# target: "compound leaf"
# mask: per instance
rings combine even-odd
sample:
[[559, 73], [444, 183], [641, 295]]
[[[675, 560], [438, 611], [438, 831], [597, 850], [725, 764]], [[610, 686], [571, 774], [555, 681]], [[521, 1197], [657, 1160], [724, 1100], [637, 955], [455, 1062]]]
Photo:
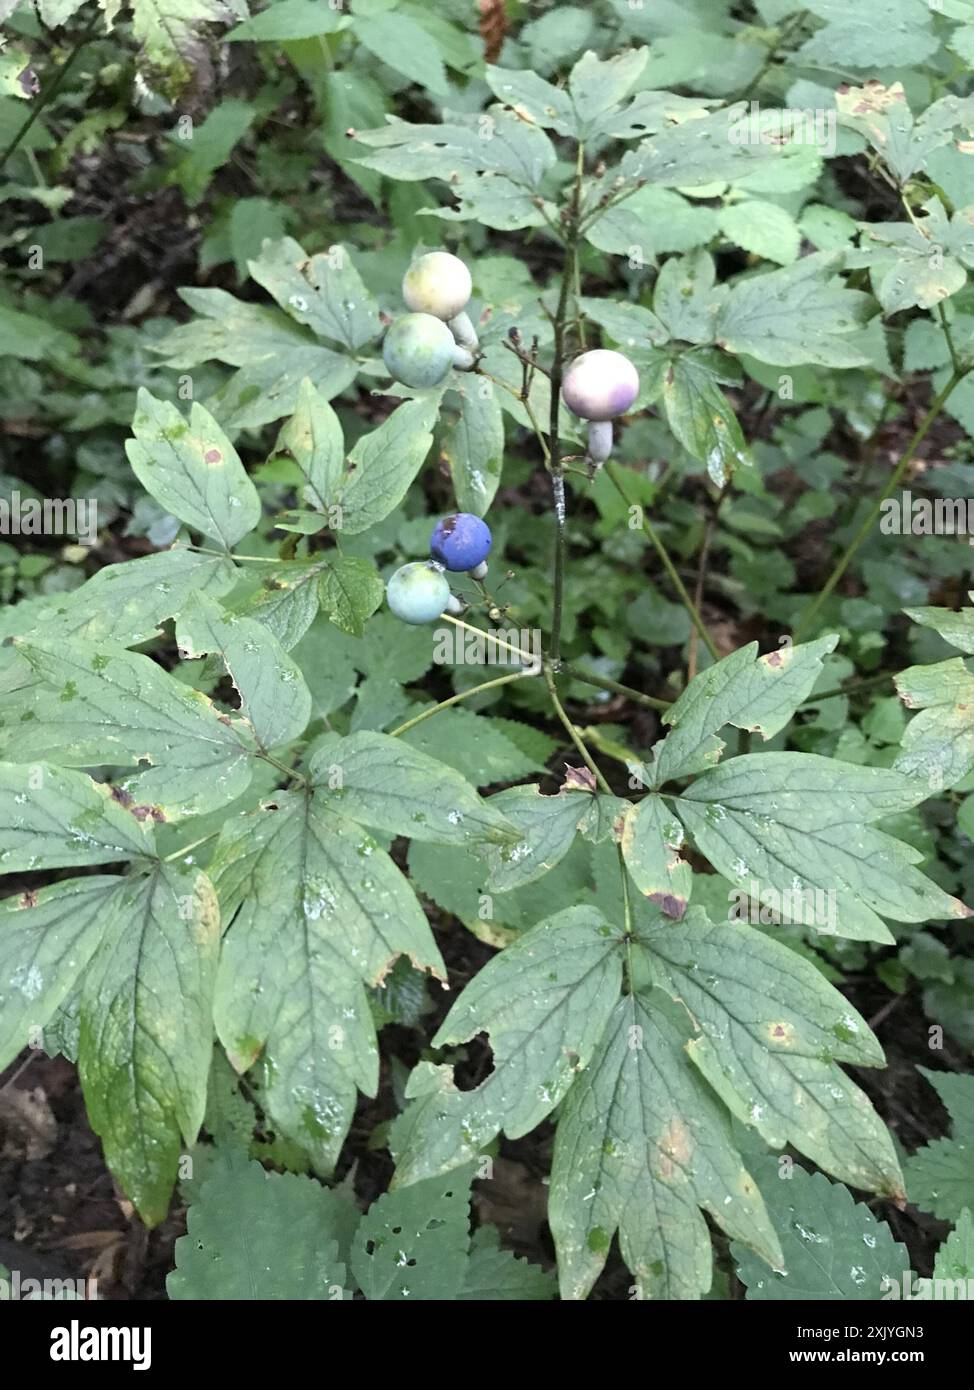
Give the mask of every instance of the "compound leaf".
[[220, 936], [219, 906], [211, 884], [203, 873], [160, 863], [150, 876], [123, 880], [118, 889], [115, 912], [82, 981], [78, 1062], [91, 1126], [103, 1141], [106, 1161], [148, 1226], [158, 1224], [166, 1214], [183, 1143], [193, 1144], [203, 1119], [212, 1046], [212, 1003]]
[[308, 327], [318, 336], [339, 344], [349, 353], [353, 353], [378, 336], [380, 325], [376, 302], [359, 275], [347, 250], [341, 245], [332, 246], [325, 252], [308, 257], [301, 246], [289, 236], [276, 241], [265, 241], [260, 257], [248, 263], [251, 275], [295, 322]]
[[459, 415], [444, 437], [441, 454], [450, 470], [457, 504], [460, 510], [483, 516], [493, 500], [500, 482], [503, 462], [504, 436], [502, 408], [497, 392], [484, 393], [465, 383], [458, 388]]
[[309, 378], [304, 378], [300, 385], [293, 415], [280, 432], [276, 444], [276, 452], [286, 454], [295, 462], [304, 480], [302, 501], [307, 505], [322, 511], [327, 509], [340, 478], [344, 459], [344, 440], [340, 423], [333, 408]]
[[718, 487], [724, 487], [739, 467], [751, 465], [753, 460], [735, 413], [719, 386], [716, 374], [705, 360], [692, 353], [683, 353], [668, 364], [662, 376], [663, 401], [670, 430], [693, 458], [705, 463], [712, 482]]
[[499, 174], [514, 187], [537, 193], [546, 174], [556, 164], [556, 151], [544, 131], [506, 110], [491, 111], [488, 125], [477, 114], [439, 124], [414, 124], [396, 119], [375, 130], [360, 130], [355, 139], [378, 152], [359, 159], [364, 166], [400, 180], [422, 180], [437, 178], [454, 185], [458, 175]]
[[200, 554], [180, 545], [164, 551], [104, 567], [73, 592], [53, 595], [31, 612], [30, 620], [9, 630], [16, 635], [36, 634], [48, 642], [57, 637], [109, 642], [128, 647], [143, 643], [158, 635], [161, 622], [179, 613], [191, 594], [221, 595], [234, 585], [238, 572], [228, 557]]
[[690, 866], [680, 855], [685, 835], [678, 819], [657, 795], [649, 795], [636, 805], [630, 805], [624, 815], [621, 839], [622, 850], [628, 870], [639, 888], [666, 916], [677, 919], [683, 917], [691, 891], [692, 873]]
[[842, 0], [809, 0], [807, 10], [827, 22], [800, 49], [800, 58], [808, 63], [825, 67], [850, 67], [874, 70], [884, 67], [918, 63], [936, 51], [939, 42], [932, 31], [931, 6], [924, 0], [875, 0], [871, 5], [850, 7]]
[[836, 92], [836, 104], [841, 121], [864, 135], [887, 167], [903, 185], [923, 167], [932, 153], [950, 141], [954, 130], [959, 126], [969, 129], [974, 125], [974, 101], [952, 94], [937, 100], [915, 119], [901, 83], [897, 82], [887, 86], [873, 79], [865, 86], [844, 86]]
[[620, 999], [591, 1063], [569, 1092], [558, 1126], [551, 1182], [550, 1220], [557, 1247], [562, 1297], [584, 1299], [601, 1271], [616, 1230], [623, 1258], [635, 1277], [641, 1296], [693, 1300], [708, 1292], [712, 1275], [711, 1240], [701, 1209], [706, 1211], [726, 1232], [754, 1246], [768, 1263], [780, 1264], [781, 1252], [760, 1194], [732, 1144], [726, 1114], [687, 1059], [684, 1049], [690, 1030], [685, 1014], [658, 989]]
[[240, 735], [246, 726], [219, 715], [207, 697], [175, 680], [147, 656], [104, 645], [93, 651], [87, 646], [15, 639], [15, 645], [41, 680], [0, 697], [3, 720], [0, 730], [0, 750], [24, 763], [46, 757], [72, 767], [151, 764], [149, 769], [123, 781], [122, 792], [156, 804], [157, 819], [203, 812], [227, 804], [244, 791], [250, 780], [251, 751]]
[[748, 354], [767, 364], [782, 366], [814, 364], [835, 368], [866, 366], [869, 359], [849, 337], [860, 329], [875, 310], [869, 295], [846, 288], [835, 275], [836, 257], [831, 253], [813, 253], [789, 267], [740, 279], [731, 286], [717, 313], [716, 330], [718, 344], [730, 352]]
[[[925, 798], [924, 786], [896, 771], [852, 764], [811, 754], [772, 752], [738, 757], [706, 771], [674, 801], [676, 810], [702, 853], [731, 882], [746, 890], [771, 888], [806, 907], [817, 931], [861, 940], [892, 941], [882, 917], [897, 921], [921, 921], [936, 917], [963, 918], [972, 915], [964, 904], [944, 892], [915, 866], [923, 857], [917, 850], [874, 826], [872, 822], [908, 809]], [[829, 911], [812, 904], [817, 893]]]
[[717, 763], [726, 744], [715, 735], [728, 724], [769, 739], [781, 731], [811, 691], [822, 670], [823, 657], [833, 651], [839, 638], [830, 635], [809, 643], [787, 646], [759, 657], [757, 642], [743, 646], [693, 678], [663, 718], [674, 730], [654, 746], [652, 763], [645, 769], [648, 784], [657, 788], [670, 780], [706, 770]]
[[374, 563], [363, 558], [331, 551], [319, 566], [318, 594], [321, 610], [340, 630], [354, 636], [361, 636], [365, 629], [365, 623], [381, 604], [386, 589]]
[[490, 801], [484, 801], [458, 772], [397, 738], [381, 733], [362, 731], [343, 738], [333, 734], [318, 743], [311, 765], [311, 774], [323, 802], [349, 818], [395, 835], [445, 844], [516, 843], [521, 836]]
[[520, 838], [512, 845], [490, 846], [485, 852], [489, 868], [485, 886], [489, 891], [506, 892], [534, 881], [544, 875], [567, 854], [574, 841], [579, 821], [588, 807], [588, 797], [570, 792], [543, 796], [538, 785], [511, 787], [491, 798], [490, 805], [520, 831]]
[[864, 1022], [813, 965], [783, 945], [749, 927], [728, 922], [715, 926], [694, 908], [680, 924], [640, 928], [640, 937], [650, 954], [657, 982], [686, 1008], [697, 1035], [686, 1052], [736, 1116], [753, 1127], [775, 1148], [789, 1141], [825, 1169], [854, 1186], [902, 1198], [902, 1179], [889, 1136], [865, 1095], [838, 1069], [837, 1062], [880, 1067], [884, 1060], [879, 1044]]
[[433, 438], [432, 430], [439, 413], [439, 396], [435, 395], [404, 402], [376, 429], [360, 437], [351, 451], [343, 478], [337, 489], [336, 500], [340, 510], [342, 533], [350, 535], [359, 534], [382, 520], [401, 503], [409, 487], [429, 453]]
[[94, 782], [85, 773], [39, 764], [0, 764], [0, 839], [5, 847], [0, 852], [0, 867], [4, 873], [103, 863], [154, 855], [151, 819], [144, 818], [148, 808], [127, 809], [108, 786]]
[[185, 604], [176, 626], [178, 644], [184, 655], [193, 658], [216, 652], [221, 658], [240, 696], [240, 712], [248, 720], [261, 747], [268, 750], [297, 738], [306, 728], [311, 712], [311, 695], [300, 669], [271, 632], [255, 619], [225, 612], [216, 602], [203, 595], [195, 595]]
[[620, 938], [598, 910], [590, 907], [573, 907], [544, 920], [499, 954], [467, 985], [434, 1038], [434, 1048], [462, 1043], [481, 1032], [489, 1033], [495, 1070], [474, 1090], [461, 1092], [455, 1085], [451, 1066], [420, 1063], [410, 1078], [406, 1096], [413, 1101], [402, 1116], [392, 1142], [397, 1161], [396, 1184], [406, 1185], [466, 1164], [502, 1129], [512, 1139], [527, 1133], [558, 1105], [579, 1072], [589, 1063], [619, 994], [621, 982]]
[[894, 678], [897, 691], [907, 709], [920, 711], [910, 722], [904, 732], [895, 766], [904, 775], [917, 779], [933, 793], [956, 785], [974, 766], [974, 678], [961, 657], [927, 666], [912, 666]]
[[408, 882], [385, 852], [363, 830], [333, 812], [320, 797], [280, 793], [273, 806], [226, 824], [210, 868], [228, 924], [216, 993], [215, 1016], [219, 1035], [237, 1071], [246, 1071], [262, 1054], [266, 1070], [265, 1101], [277, 1125], [312, 1154], [317, 1166], [326, 1172], [333, 1168], [353, 1115], [357, 1089], [374, 1095], [379, 1076], [374, 1026], [363, 985], [378, 985], [400, 954], [445, 978], [445, 970], [422, 911]]
[[63, 1001], [71, 994], [120, 905], [120, 878], [104, 874], [66, 880], [38, 890], [29, 890], [0, 902], [0, 1068], [6, 1067], [30, 1040], [37, 1046], [42, 1032]]

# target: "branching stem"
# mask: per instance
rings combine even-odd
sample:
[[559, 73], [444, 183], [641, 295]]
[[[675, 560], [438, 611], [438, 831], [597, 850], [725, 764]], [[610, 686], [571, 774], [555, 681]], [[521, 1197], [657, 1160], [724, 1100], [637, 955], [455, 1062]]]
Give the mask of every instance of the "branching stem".
[[552, 703], [559, 718], [576, 749], [601, 790], [608, 794], [612, 794], [611, 788], [588, 751], [578, 731], [566, 713], [558, 695], [553, 674], [550, 669], [545, 667], [545, 677]]
[[428, 708], [391, 731], [390, 736], [396, 738], [439, 712], [487, 690], [505, 685], [515, 681], [540, 674], [533, 670], [518, 670], [482, 683], [443, 700], [433, 706]]
[[37, 102], [33, 104], [30, 112], [0, 156], [0, 170], [4, 167], [44, 110], [59, 90], [70, 68], [81, 50], [91, 39], [96, 24], [102, 12], [100, 7], [96, 6], [86, 26], [50, 84], [44, 87]]
[[[715, 662], [720, 659], [719, 652], [702, 618], [674, 564], [672, 559], [662, 540], [646, 514], [645, 508], [640, 508], [642, 528], [654, 547], [676, 592], [704, 643], [711, 657]], [[606, 474], [619, 494], [630, 508], [634, 505], [623, 487], [611, 462], [607, 462], [604, 466]]]

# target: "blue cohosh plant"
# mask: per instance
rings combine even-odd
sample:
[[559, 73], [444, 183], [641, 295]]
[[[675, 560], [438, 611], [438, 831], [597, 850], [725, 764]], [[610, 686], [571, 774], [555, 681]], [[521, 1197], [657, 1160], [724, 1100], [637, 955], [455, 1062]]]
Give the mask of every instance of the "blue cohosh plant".
[[[189, 413], [143, 390], [126, 456], [133, 474], [181, 533], [171, 548], [107, 567], [71, 593], [33, 596], [4, 613], [0, 664], [0, 865], [19, 880], [0, 907], [0, 1065], [30, 1042], [76, 1056], [90, 1116], [119, 1182], [149, 1225], [166, 1215], [179, 1167], [206, 1117], [214, 1037], [237, 1073], [257, 1087], [263, 1112], [326, 1181], [340, 1163], [360, 1093], [374, 1096], [381, 1080], [377, 1028], [383, 994], [401, 962], [444, 982], [447, 970], [414, 884], [441, 886], [462, 868], [486, 904], [539, 884], [534, 911], [518, 932], [493, 932], [499, 951], [459, 993], [405, 1086], [405, 1103], [387, 1138], [400, 1191], [469, 1170], [550, 1117], [556, 1125], [549, 1196], [561, 1295], [583, 1299], [593, 1289], [614, 1242], [640, 1297], [699, 1298], [712, 1286], [712, 1237], [706, 1219], [770, 1271], [787, 1268], [779, 1194], [760, 1154], [789, 1146], [839, 1182], [904, 1201], [904, 1178], [889, 1134], [862, 1089], [841, 1068], [882, 1066], [884, 1054], [866, 1022], [819, 969], [809, 945], [718, 918], [719, 890], [754, 881], [836, 893], [838, 934], [852, 943], [892, 943], [891, 924], [959, 919], [969, 910], [918, 869], [920, 856], [889, 821], [971, 771], [970, 721], [954, 697], [970, 678], [950, 662], [904, 674], [915, 709], [900, 767], [870, 766], [751, 741], [778, 739], [821, 682], [836, 645], [816, 621], [867, 532], [855, 536], [803, 617], [810, 640], [759, 653], [756, 642], [722, 656], [651, 512], [634, 504], [628, 474], [610, 458], [612, 420], [655, 406], [718, 489], [733, 490], [751, 457], [724, 387], [797, 367], [852, 370], [875, 360], [866, 325], [883, 308], [927, 311], [929, 262], [920, 273], [910, 234], [924, 236], [910, 200], [929, 145], [971, 117], [941, 108], [913, 150], [913, 166], [887, 171], [906, 201], [911, 232], [847, 253], [822, 249], [777, 268], [717, 282], [707, 250], [663, 261], [649, 304], [586, 291], [586, 246], [618, 256], [648, 192], [702, 189], [724, 179], [765, 187], [802, 177], [789, 142], [728, 138], [728, 128], [756, 119], [748, 110], [637, 87], [648, 52], [639, 47], [605, 61], [586, 52], [563, 85], [490, 66], [487, 139], [476, 114], [450, 115], [441, 125], [396, 122], [355, 135], [363, 169], [391, 178], [444, 183], [459, 206], [432, 211], [546, 239], [559, 258], [539, 306], [478, 305], [449, 253], [422, 256], [404, 283], [408, 314], [393, 321], [380, 349], [398, 404], [348, 447], [331, 403], [360, 378], [385, 382], [378, 346], [380, 303], [344, 248], [309, 255], [290, 237], [268, 238], [250, 276], [277, 302], [275, 311], [214, 289], [188, 291], [197, 319], [172, 331], [161, 350], [176, 367], [219, 356], [236, 374]], [[446, 571], [468, 574], [465, 615], [507, 616], [481, 570], [491, 536], [462, 518], [489, 512], [500, 472], [480, 448], [507, 416], [549, 475], [553, 544], [542, 660], [488, 626], [481, 635], [513, 656], [512, 668], [434, 703], [384, 704], [398, 661], [408, 672], [422, 638], [379, 611], [385, 587], [368, 545], [394, 519], [440, 433], [460, 507], [456, 526], [432, 539], [433, 560], [408, 563], [388, 580], [388, 606], [411, 626], [454, 615]], [[705, 650], [673, 704], [609, 677], [592, 658], [565, 661], [566, 575], [574, 507], [587, 489], [615, 490], [637, 523]], [[546, 795], [539, 782], [475, 767], [468, 777], [437, 744], [457, 704], [510, 684], [570, 749], [571, 764]], [[660, 712], [666, 729], [616, 777], [611, 742], [580, 728], [565, 707], [571, 681]], [[924, 324], [944, 334], [947, 377], [893, 475], [892, 488], [971, 365], [945, 311]], [[321, 693], [350, 645], [374, 681], [354, 707]], [[870, 88], [864, 139], [876, 160], [906, 160], [902, 141], [889, 141], [888, 108]], [[455, 1079], [456, 1049], [485, 1034], [493, 1068], [471, 1089]], [[260, 493], [233, 443], [281, 421], [274, 447], [260, 460]], [[592, 872], [567, 884], [557, 872], [581, 847]], [[586, 468], [573, 416], [588, 422]], [[929, 716], [949, 704], [949, 739]], [[280, 512], [281, 477], [298, 504]]]

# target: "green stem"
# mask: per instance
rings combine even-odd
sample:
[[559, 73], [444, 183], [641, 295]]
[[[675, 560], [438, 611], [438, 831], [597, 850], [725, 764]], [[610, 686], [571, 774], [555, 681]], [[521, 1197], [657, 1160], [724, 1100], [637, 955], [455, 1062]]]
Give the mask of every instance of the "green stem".
[[837, 532], [842, 530], [853, 518], [858, 505], [858, 501], [865, 493], [878, 448], [880, 435], [886, 423], [890, 411], [895, 402], [892, 394], [886, 394], [876, 423], [870, 435], [863, 444], [862, 457], [846, 504], [836, 519], [833, 530]]
[[942, 300], [937, 307], [942, 329], [945, 337], [950, 355], [952, 367], [955, 373], [962, 371], [961, 363], [947, 318]]
[[580, 142], [577, 151], [575, 180], [569, 207], [566, 241], [566, 254], [554, 323], [553, 360], [550, 383], [551, 398], [549, 428], [549, 454], [548, 465], [551, 475], [555, 509], [555, 548], [553, 565], [551, 643], [551, 657], [556, 663], [560, 656], [563, 615], [566, 538], [566, 503], [564, 473], [560, 459], [560, 412], [565, 352], [566, 324], [569, 298], [575, 279], [580, 231], [581, 186], [584, 174], [584, 144]]
[[518, 680], [538, 674], [534, 671], [519, 670], [480, 684], [448, 698], [425, 710], [391, 731], [390, 736], [397, 737], [441, 711], [455, 705], [484, 691], [505, 685]]
[[624, 856], [621, 843], [616, 845], [622, 879], [624, 916], [624, 927], [627, 937], [631, 937], [633, 928], [633, 918], [630, 894], [629, 875]]
[[94, 11], [85, 28], [49, 86], [45, 87], [27, 117], [0, 156], [0, 168], [4, 167], [41, 114], [59, 90], [67, 73], [81, 49], [90, 39], [102, 11], [96, 4]]
[[575, 194], [573, 208], [572, 234], [570, 244], [570, 254], [576, 322], [580, 348], [584, 351], [586, 346], [585, 330], [580, 308], [581, 292], [581, 270], [578, 226], [581, 196], [581, 187], [584, 174], [584, 143], [580, 142], [577, 151]]
[[[720, 658], [718, 650], [698, 610], [684, 584], [664, 544], [646, 514], [645, 508], [640, 508], [642, 528], [654, 547], [675, 590], [699, 634], [706, 646], [711, 657], [716, 663]], [[608, 461], [604, 466], [606, 474], [619, 494], [630, 508], [634, 505], [617, 477], [614, 465]]]
[[219, 835], [221, 831], [214, 831], [164, 857], [162, 862], [167, 863], [187, 856], [198, 847]]
[[[699, 559], [697, 579], [694, 595], [694, 603], [698, 610], [703, 600], [710, 552], [719, 517], [720, 510], [726, 497], [729, 484], [725, 483], [713, 502], [706, 526]], [[697, 672], [698, 640], [699, 633], [695, 629], [691, 634], [688, 654], [687, 675], [688, 682], [694, 678]]]
[[474, 367], [474, 372], [505, 390], [523, 405], [538, 441], [545, 461], [546, 467], [550, 467], [550, 451], [539, 422], [527, 394], [512, 386], [501, 378], [495, 376], [480, 367]]
[[893, 679], [893, 673], [884, 673], [855, 682], [851, 685], [837, 687], [821, 693], [814, 693], [801, 703], [797, 708], [840, 696], [852, 696], [864, 691], [887, 683]]
[[[440, 620], [445, 620], [457, 627], [475, 634], [492, 642], [497, 646], [512, 653], [527, 666], [534, 668], [538, 666], [538, 655], [528, 653], [504, 640], [499, 638], [491, 631], [479, 628], [447, 613], [443, 613]], [[537, 672], [532, 669], [532, 675]]]
[[560, 662], [557, 669], [559, 673], [579, 681], [607, 691], [625, 696], [634, 702], [648, 708], [662, 711], [670, 708], [672, 702], [650, 696], [621, 683], [589, 672], [572, 664]]
[[[631, 687], [564, 662], [557, 662], [557, 672], [571, 678], [604, 690], [623, 695], [648, 708], [663, 710], [670, 708], [672, 702], [647, 695]], [[538, 667], [539, 655], [528, 653], [500, 638], [489, 630], [480, 628], [444, 612], [441, 618], [464, 630], [472, 633], [511, 653], [532, 668]], [[536, 669], [517, 674], [537, 674]], [[547, 660], [542, 653], [541, 660]]]
[[855, 555], [881, 515], [883, 504], [901, 483], [920, 446], [951, 394], [971, 368], [962, 365], [953, 374], [931, 405], [913, 436], [907, 449], [882, 492], [871, 508], [856, 534], [834, 567], [827, 581], [811, 605], [802, 616], [793, 635], [795, 640], [808, 629], [822, 605], [837, 586]]
[[546, 468], [551, 468], [551, 452], [527, 393], [521, 399], [541, 448]]
[[281, 564], [281, 557], [271, 557], [244, 555], [225, 550], [195, 546], [189, 548], [194, 552], [224, 558], [243, 563], [258, 563]]
[[802, 8], [789, 18], [777, 33], [760, 68], [736, 100], [746, 100], [758, 89], [772, 66], [775, 60], [781, 53], [785, 44], [795, 30], [803, 23], [808, 13]]
[[289, 779], [297, 782], [301, 785], [307, 787], [308, 783], [304, 775], [298, 772], [266, 751], [262, 750], [255, 755], [273, 766], [286, 775]]
[[553, 675], [549, 668], [545, 668], [545, 678], [555, 711], [568, 734], [573, 744], [602, 791], [612, 796], [611, 788], [589, 753], [576, 728], [569, 718], [559, 698]]

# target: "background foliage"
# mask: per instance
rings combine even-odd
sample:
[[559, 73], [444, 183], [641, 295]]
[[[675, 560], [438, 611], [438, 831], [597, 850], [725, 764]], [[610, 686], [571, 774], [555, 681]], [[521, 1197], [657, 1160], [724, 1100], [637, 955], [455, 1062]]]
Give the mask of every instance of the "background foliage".
[[[0, 935], [0, 1064], [24, 1062], [29, 1039], [76, 1061], [90, 1121], [120, 1188], [162, 1245], [172, 1298], [233, 1297], [256, 1284], [237, 1242], [241, 1209], [266, 1233], [258, 1297], [475, 1298], [876, 1298], [884, 1276], [974, 1277], [970, 1164], [974, 975], [966, 903], [974, 901], [974, 753], [968, 536], [890, 532], [884, 500], [932, 504], [974, 494], [974, 308], [973, 5], [950, 0], [546, 4], [325, 0], [0, 0], [1, 496], [96, 499], [99, 529], [93, 548], [39, 536], [0, 540], [0, 811], [6, 891]], [[418, 718], [504, 670], [436, 662], [432, 629], [404, 627], [382, 608], [383, 580], [426, 550], [433, 519], [457, 507], [488, 516], [495, 538], [487, 596], [461, 578], [476, 626], [538, 630], [564, 661]], [[632, 357], [643, 385], [609, 466], [592, 482], [569, 470], [568, 562], [552, 635], [551, 396], [564, 354], [602, 343]], [[414, 252], [444, 244], [471, 265], [482, 363], [430, 393], [390, 385], [379, 348]], [[833, 930], [728, 915], [754, 884], [834, 893]], [[582, 450], [576, 425], [562, 412], [555, 458]], [[510, 335], [549, 369], [526, 378]]]

